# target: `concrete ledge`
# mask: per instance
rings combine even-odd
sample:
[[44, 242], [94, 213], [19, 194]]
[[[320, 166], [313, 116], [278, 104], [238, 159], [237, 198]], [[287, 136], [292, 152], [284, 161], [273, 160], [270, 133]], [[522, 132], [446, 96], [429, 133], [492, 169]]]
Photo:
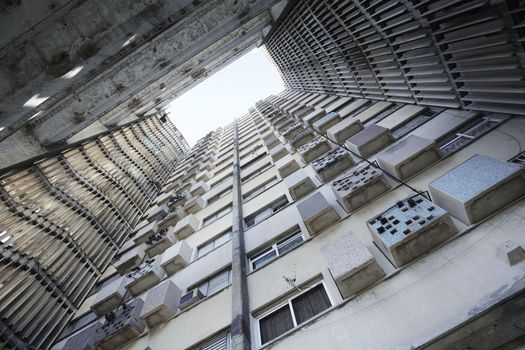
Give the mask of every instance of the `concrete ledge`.
[[181, 296], [181, 291], [172, 281], [168, 280], [158, 286], [150, 290], [147, 294], [143, 307], [139, 316], [141, 320], [147, 324], [150, 329], [162, 323], [167, 321], [176, 314], [179, 300]]
[[376, 244], [391, 261], [398, 267], [402, 266], [412, 261], [448, 239], [457, 233], [457, 229], [453, 223], [449, 214], [443, 209], [420, 195], [416, 195], [401, 201], [386, 211], [367, 222], [368, 227]]
[[270, 155], [274, 163], [280, 159], [288, 154], [290, 154], [289, 153], [284, 144], [278, 144], [270, 150]]
[[175, 244], [177, 240], [175, 234], [174, 227], [167, 228], [161, 229], [154, 235], [149, 238], [145, 243], [146, 246], [145, 251], [150, 258], [162, 253], [168, 248], [174, 244]]
[[388, 145], [393, 142], [393, 136], [388, 129], [375, 125], [371, 125], [349, 138], [346, 142], [346, 146], [353, 152], [365, 158], [374, 154]]
[[127, 273], [132, 269], [140, 264], [145, 256], [145, 248], [144, 244], [140, 244], [140, 245], [133, 248], [122, 255], [120, 257], [113, 265], [119, 274], [123, 275]]
[[160, 282], [164, 276], [164, 272], [160, 264], [161, 259], [159, 257], [155, 258], [151, 258], [144, 261], [141, 265], [137, 267], [129, 273], [126, 277], [126, 283], [125, 287], [133, 296], [137, 296]]
[[338, 123], [342, 120], [339, 114], [334, 112], [332, 112], [325, 115], [314, 123], [313, 124], [314, 129], [323, 134], [330, 128]]
[[123, 300], [126, 292], [125, 285], [125, 278], [121, 277], [107, 285], [97, 292], [90, 308], [98, 317], [102, 316], [114, 310]]
[[205, 207], [205, 201], [199, 196], [195, 196], [188, 200], [185, 204], [183, 208], [184, 212], [189, 215], [195, 214], [201, 210]]
[[319, 157], [330, 150], [331, 146], [329, 142], [322, 136], [319, 136], [302, 146], [297, 149], [297, 153], [298, 152], [305, 163], [309, 163], [315, 159]]
[[334, 178], [354, 165], [354, 161], [348, 152], [344, 149], [338, 146], [337, 148], [329, 152], [322, 157], [316, 159], [311, 163], [313, 168], [322, 182], [330, 180]]
[[289, 143], [291, 146], [293, 150], [295, 150], [303, 145], [307, 143], [315, 137], [313, 132], [309, 129], [303, 129], [303, 130], [288, 139]]
[[302, 119], [303, 121], [304, 122], [310, 126], [314, 126], [312, 125], [319, 120], [324, 116], [326, 115], [326, 111], [323, 109], [315, 109], [315, 110], [311, 112]]
[[275, 163], [275, 167], [279, 173], [282, 178], [286, 177], [297, 170], [301, 168], [301, 167], [292, 154], [288, 154], [279, 160]]
[[175, 225], [174, 232], [178, 240], [181, 240], [186, 238], [198, 230], [200, 222], [192, 213], [182, 219]]
[[333, 224], [339, 221], [340, 217], [330, 204], [326, 200], [324, 196], [319, 192], [318, 192], [297, 205], [297, 209], [309, 232], [312, 236], [318, 234]]
[[300, 169], [293, 173], [289, 176], [285, 178], [285, 182], [291, 195], [294, 200], [297, 200], [312, 192], [316, 187], [311, 178], [307, 175], [305, 171]]
[[161, 261], [161, 265], [164, 270], [169, 277], [189, 264], [191, 258], [192, 250], [190, 246], [184, 241], [179, 241], [174, 245], [169, 248], [162, 254]]
[[133, 240], [137, 246], [138, 245], [144, 243], [151, 236], [155, 234], [158, 230], [158, 226], [157, 222], [152, 222], [141, 229], [134, 235]]
[[334, 142], [341, 144], [351, 137], [359, 132], [364, 129], [364, 128], [360, 120], [358, 120], [351, 118], [346, 118], [325, 130], [328, 138]]

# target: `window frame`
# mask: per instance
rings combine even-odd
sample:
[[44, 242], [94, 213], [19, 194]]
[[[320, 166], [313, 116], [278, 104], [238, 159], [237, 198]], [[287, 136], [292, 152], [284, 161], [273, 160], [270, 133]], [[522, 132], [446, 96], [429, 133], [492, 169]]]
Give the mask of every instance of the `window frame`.
[[[306, 240], [305, 236], [300, 227], [296, 227], [291, 230], [288, 234], [286, 234], [279, 239], [275, 241], [269, 246], [265, 246], [257, 251], [257, 253], [253, 254], [249, 257], [248, 257], [250, 272], [255, 271], [269, 264], [283, 255], [303, 244]], [[302, 237], [302, 242], [301, 242], [289, 250], [283, 253], [280, 252], [280, 248], [285, 244], [291, 241], [297, 237]], [[273, 259], [269, 260], [261, 266], [255, 267], [254, 263], [273, 252], [275, 252], [275, 255]]]
[[[187, 288], [186, 292], [183, 295], [188, 293], [193, 290], [198, 289], [204, 296], [203, 300], [212, 296], [218, 293], [232, 284], [232, 266], [227, 266], [229, 267], [224, 268], [195, 284], [194, 284]], [[218, 289], [217, 289], [210, 293], [209, 290], [209, 283], [214, 279], [226, 273], [228, 274], [228, 280], [227, 284]], [[201, 289], [206, 284], [206, 293], [203, 293]]]
[[[283, 195], [276, 200], [270, 203], [262, 208], [258, 211], [254, 213], [243, 219], [245, 229], [248, 229], [254, 226], [268, 218], [287, 207], [291, 203], [285, 195]], [[267, 209], [272, 209], [272, 212], [268, 215], [256, 222], [255, 223], [255, 218], [269, 210]], [[253, 220], [254, 224], [248, 226], [248, 219]], [[276, 211], [274, 206], [278, 206]], [[283, 202], [286, 201], [286, 203]]]
[[[230, 226], [230, 228], [224, 231], [217, 235], [213, 238], [203, 243], [196, 248], [196, 252], [195, 257], [193, 260], [196, 260], [210, 253], [216, 249], [230, 241], [231, 241], [232, 237], [232, 229]], [[201, 255], [199, 255], [199, 252], [202, 251], [202, 248], [211, 244], [212, 248]], [[219, 244], [217, 242], [218, 240], [227, 235], [229, 239]]]
[[254, 198], [268, 189], [280, 182], [279, 178], [276, 177], [278, 176], [273, 176], [273, 177], [266, 181], [264, 183], [248, 192], [242, 196], [242, 199], [243, 203], [248, 201]]
[[215, 222], [221, 218], [232, 212], [233, 208], [233, 203], [229, 203], [229, 204], [223, 207], [211, 214], [206, 217], [202, 220], [203, 224], [203, 228]]
[[222, 198], [223, 198], [227, 195], [232, 192], [233, 188], [233, 185], [232, 185], [221, 191], [215, 195], [211, 197], [207, 200], [207, 205], [209, 205], [217, 201]]
[[[335, 306], [334, 300], [330, 294], [326, 282], [323, 278], [321, 281], [315, 282], [310, 285], [306, 288], [298, 293], [293, 295], [278, 303], [273, 306], [268, 310], [255, 317], [256, 323], [256, 340], [258, 346], [263, 346], [288, 333], [307, 323]], [[293, 300], [306, 293], [321, 284], [330, 302], [330, 306], [326, 309], [299, 324], [297, 322], [294, 310], [292, 304]], [[260, 322], [262, 319], [281, 309], [284, 305], [287, 305], [289, 309], [292, 319], [294, 327], [286, 331], [280, 335], [264, 343], [262, 341]]]

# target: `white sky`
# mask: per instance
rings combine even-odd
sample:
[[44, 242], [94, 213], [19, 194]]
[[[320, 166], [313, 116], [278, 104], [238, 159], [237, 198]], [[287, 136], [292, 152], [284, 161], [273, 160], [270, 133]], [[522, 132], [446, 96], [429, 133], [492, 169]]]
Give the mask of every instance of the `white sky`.
[[257, 101], [282, 91], [284, 87], [280, 77], [261, 50], [254, 49], [219, 71], [168, 104], [165, 109], [169, 114], [170, 118], [192, 147], [197, 140], [216, 128], [227, 125], [236, 118], [244, 115]]

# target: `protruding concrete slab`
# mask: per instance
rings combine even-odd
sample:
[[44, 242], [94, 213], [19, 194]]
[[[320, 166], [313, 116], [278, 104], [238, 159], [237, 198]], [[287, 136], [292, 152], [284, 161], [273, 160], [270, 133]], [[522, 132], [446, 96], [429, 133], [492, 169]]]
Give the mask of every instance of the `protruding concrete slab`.
[[177, 240], [174, 227], [170, 227], [166, 228], [160, 229], [157, 233], [149, 238], [145, 243], [145, 251], [150, 258], [160, 254], [164, 252], [168, 248], [174, 244], [175, 244]]
[[199, 196], [201, 196], [207, 192], [210, 188], [210, 186], [204, 182], [201, 181], [193, 185], [190, 189], [190, 195], [194, 197]]
[[302, 131], [304, 128], [303, 124], [299, 122], [296, 122], [292, 124], [282, 132], [282, 136], [287, 140], [288, 140]]
[[382, 171], [369, 165], [364, 165], [351, 170], [350, 172], [331, 182], [331, 186], [336, 196], [339, 203], [344, 207], [346, 211], [350, 213], [364, 206], [384, 193], [389, 190], [391, 186]]
[[344, 148], [338, 147], [327, 153], [323, 156], [312, 161], [312, 166], [321, 181], [325, 182], [334, 178], [354, 165], [354, 161], [348, 152]]
[[113, 264], [115, 268], [119, 273], [119, 274], [123, 275], [127, 273], [132, 269], [137, 266], [141, 263], [145, 256], [145, 248], [144, 244], [139, 244], [141, 245], [136, 246], [130, 250], [120, 256], [118, 260]]
[[325, 229], [339, 221], [340, 217], [334, 209], [320, 192], [319, 192], [301, 202], [296, 206], [309, 232], [312, 236], [320, 233]]
[[428, 108], [425, 106], [421, 106], [417, 105], [407, 104], [393, 112], [385, 118], [379, 121], [377, 125], [393, 130], [406, 123], [414, 118], [424, 112]]
[[164, 270], [169, 277], [183, 268], [188, 265], [191, 259], [192, 250], [190, 246], [184, 241], [178, 241], [177, 243], [166, 250], [162, 255], [161, 261], [162, 259], [161, 265]]
[[102, 322], [95, 322], [83, 330], [76, 334], [70, 337], [66, 342], [64, 346], [59, 350], [96, 350], [95, 344], [100, 341], [100, 336], [97, 330], [102, 326]]
[[[207, 181], [208, 181], [214, 176], [208, 171], [200, 171], [200, 166], [199, 164], [199, 169], [200, 173], [196, 176], [195, 180], [199, 183], [204, 183]], [[203, 188], [206, 188], [207, 185], [205, 183], [203, 186]], [[208, 190], [209, 190], [209, 185], [208, 188], [205, 192]]]
[[515, 242], [509, 240], [499, 246], [497, 250], [497, 254], [503, 261], [507, 262], [511, 266], [515, 265], [525, 260], [525, 250], [519, 245]]
[[265, 146], [269, 149], [273, 147], [279, 143], [279, 139], [273, 132], [263, 136], [263, 142]]
[[172, 318], [177, 312], [178, 303], [181, 296], [181, 291], [171, 280], [167, 280], [162, 283], [148, 292], [143, 307], [139, 316], [141, 320], [147, 324], [150, 329]]
[[135, 339], [144, 331], [145, 327], [144, 323], [140, 320], [139, 315], [143, 305], [143, 302], [139, 297], [132, 302], [120, 308], [116, 311], [113, 319], [109, 321], [107, 320], [101, 327], [96, 330], [101, 340], [96, 344], [98, 350], [114, 350]]
[[441, 154], [435, 142], [430, 140], [421, 138], [417, 136], [412, 135], [395, 144], [377, 155], [377, 161], [382, 169], [390, 173], [403, 180], [408, 178], [436, 162], [441, 158]]
[[339, 114], [334, 112], [329, 112], [331, 113], [326, 114], [315, 122], [313, 124], [314, 129], [323, 134], [330, 128], [338, 123], [342, 120]]
[[311, 140], [315, 137], [314, 133], [309, 129], [303, 129], [298, 133], [288, 139], [289, 143], [291, 146], [293, 150], [295, 150], [305, 144]]
[[138, 245], [145, 242], [149, 237], [155, 234], [158, 230], [158, 226], [157, 222], [151, 222], [151, 223], [147, 225], [138, 231], [133, 237], [133, 239], [136, 245]]
[[188, 193], [186, 192], [177, 192], [177, 193], [173, 195], [168, 204], [168, 205], [172, 210], [180, 206], [183, 206], [190, 197]]
[[421, 126], [412, 132], [412, 134], [420, 137], [436, 141], [440, 139], [463, 125], [464, 125], [479, 115], [480, 112], [448, 109], [443, 111]]
[[194, 197], [193, 197], [187, 201], [186, 202], [183, 208], [184, 212], [189, 215], [197, 213], [205, 207], [205, 202], [200, 196], [196, 196]]
[[316, 187], [312, 180], [304, 170], [300, 169], [293, 173], [289, 176], [285, 178], [285, 182], [291, 195], [294, 200], [297, 200], [312, 192]]
[[324, 258], [327, 262], [331, 273], [340, 291], [343, 298], [347, 298], [370, 286], [382, 278], [385, 274], [364, 244], [351, 233], [349, 233], [340, 237], [321, 248], [322, 253]]
[[446, 211], [422, 196], [417, 195], [398, 202], [397, 204], [386, 211], [370, 220], [367, 224], [374, 240], [378, 246], [390, 259], [398, 267], [407, 264], [453, 236], [458, 231], [450, 216]]
[[193, 214], [189, 214], [189, 215], [180, 220], [176, 225], [174, 229], [175, 234], [178, 240], [184, 239], [188, 237], [198, 230], [200, 222]]
[[273, 162], [275, 162], [283, 157], [289, 153], [285, 145], [280, 143], [272, 148], [270, 151], [270, 155], [272, 159]]
[[171, 190], [172, 191], [163, 192], [155, 198], [154, 202], [157, 206], [161, 206], [168, 203], [171, 199], [172, 197], [175, 193], [175, 191]]
[[97, 316], [102, 316], [114, 310], [123, 300], [126, 292], [125, 285], [125, 278], [121, 277], [105, 286], [100, 290], [97, 293], [92, 303], [91, 308]]
[[370, 104], [372, 100], [364, 99], [356, 99], [356, 100], [352, 102], [339, 111], [339, 113], [343, 119], [344, 119], [351, 116], [361, 109]]
[[349, 138], [346, 142], [346, 146], [353, 152], [365, 158], [374, 154], [388, 145], [393, 142], [393, 136], [388, 129], [375, 125], [371, 125]]
[[299, 119], [301, 119], [313, 111], [314, 111], [314, 107], [310, 106], [300, 105], [295, 109], [290, 111], [290, 114]]
[[185, 212], [181, 209], [183, 208], [178, 207], [178, 208], [173, 209], [163, 220], [158, 223], [159, 230], [160, 230], [176, 225], [182, 218], [186, 216]]
[[298, 148], [297, 151], [300, 155], [305, 163], [309, 163], [315, 159], [319, 157], [330, 150], [331, 146], [328, 140], [322, 136], [318, 136], [304, 145]]
[[447, 210], [455, 217], [467, 224], [477, 223], [525, 194], [525, 169], [516, 164], [502, 161], [481, 155], [476, 155], [429, 184], [429, 190], [434, 201], [440, 206]]
[[160, 205], [162, 206], [155, 205], [149, 209], [146, 213], [146, 215], [147, 221], [152, 222], [160, 220], [162, 220], [170, 211], [169, 207], [165, 204], [166, 205]]
[[284, 178], [286, 177], [295, 171], [301, 168], [301, 167], [297, 161], [292, 154], [289, 154], [278, 160], [275, 164], [275, 166], [281, 177]]
[[326, 111], [322, 109], [315, 109], [315, 110], [306, 115], [303, 119], [303, 123], [304, 122], [310, 126], [313, 126], [313, 124], [326, 115]]
[[129, 273], [126, 276], [126, 283], [125, 287], [133, 296], [137, 296], [160, 282], [164, 276], [164, 272], [161, 266], [161, 258], [159, 257], [146, 259], [140, 266], [135, 268]]
[[364, 127], [360, 121], [352, 118], [347, 118], [332, 126], [326, 130], [327, 137], [331, 140], [337, 143], [341, 144], [354, 135], [361, 131]]
[[353, 116], [356, 120], [360, 120], [361, 122], [365, 123], [369, 120], [375, 117], [389, 108], [393, 105], [391, 102], [383, 101], [379, 101], [374, 103], [370, 106], [362, 111], [358, 113]]

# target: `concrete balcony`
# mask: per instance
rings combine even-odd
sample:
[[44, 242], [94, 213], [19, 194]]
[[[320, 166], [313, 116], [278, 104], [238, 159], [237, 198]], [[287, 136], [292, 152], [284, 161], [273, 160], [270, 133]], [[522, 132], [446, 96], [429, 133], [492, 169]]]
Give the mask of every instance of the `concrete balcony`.
[[189, 215], [197, 213], [205, 207], [205, 201], [199, 196], [195, 196], [188, 200], [183, 207], [184, 212]]
[[419, 172], [436, 162], [441, 158], [441, 154], [435, 142], [412, 135], [383, 151], [377, 155], [377, 161], [382, 169], [390, 173], [403, 180], [406, 179]]
[[318, 136], [309, 142], [303, 145], [297, 149], [297, 153], [298, 152], [305, 163], [309, 163], [320, 156], [329, 151], [330, 151], [331, 147], [330, 143], [322, 136]]
[[175, 226], [174, 231], [176, 236], [179, 241], [188, 237], [198, 230], [200, 222], [192, 213], [179, 221]]
[[328, 138], [334, 142], [341, 144], [354, 135], [360, 132], [364, 128], [360, 120], [349, 117], [326, 129], [326, 133]]
[[191, 247], [184, 241], [178, 241], [177, 243], [169, 248], [162, 254], [161, 261], [161, 265], [164, 270], [169, 277], [179, 271], [189, 264], [191, 259], [192, 251]]
[[334, 112], [333, 112], [326, 114], [315, 122], [313, 124], [314, 129], [323, 134], [330, 128], [338, 123], [342, 120], [339, 114]]
[[309, 129], [304, 129], [299, 132], [293, 136], [288, 139], [288, 141], [291, 146], [293, 150], [295, 150], [305, 144], [312, 140], [315, 136], [313, 132]]
[[145, 243], [145, 251], [150, 258], [162, 253], [168, 248], [174, 244], [175, 244], [177, 240], [174, 227], [169, 227], [160, 229], [156, 234], [150, 237]]
[[502, 161], [480, 155], [476, 155], [429, 184], [430, 193], [436, 204], [447, 210], [454, 216], [466, 224], [473, 224], [483, 220], [525, 194], [525, 169], [517, 164]]
[[309, 114], [314, 111], [314, 107], [310, 106], [300, 105], [295, 109], [290, 111], [290, 115], [291, 114], [295, 117], [302, 120], [303, 118]]
[[312, 180], [307, 174], [304, 170], [300, 169], [291, 174], [291, 175], [285, 178], [285, 183], [288, 188], [289, 193], [295, 201], [305, 196], [310, 193], [316, 189], [316, 187]]
[[157, 222], [152, 222], [140, 229], [133, 237], [133, 240], [137, 246], [145, 242], [151, 236], [155, 234], [158, 230], [158, 226]]
[[124, 299], [126, 293], [125, 284], [125, 278], [120, 278], [105, 286], [100, 290], [97, 293], [90, 307], [93, 312], [99, 317], [104, 315], [114, 310]]
[[318, 192], [297, 205], [297, 209], [306, 227], [311, 235], [317, 235], [325, 229], [339, 221], [340, 217], [331, 205], [330, 205], [322, 194]]
[[168, 204], [175, 192], [174, 190], [169, 190], [171, 191], [163, 192], [158, 196], [155, 198], [154, 203], [154, 204], [158, 206], [162, 206], [166, 204]]
[[183, 208], [177, 207], [179, 208], [172, 209], [172, 210], [163, 220], [158, 223], [158, 226], [160, 230], [176, 225], [180, 220], [186, 216], [185, 212], [181, 209]]
[[280, 120], [273, 124], [276, 131], [277, 131], [280, 133], [296, 121], [291, 117], [287, 116], [283, 116]]
[[285, 139], [289, 141], [290, 139], [291, 138], [301, 132], [304, 128], [303, 124], [299, 122], [296, 122], [292, 124], [282, 132], [282, 135]]
[[401, 201], [386, 211], [367, 222], [368, 227], [376, 244], [391, 261], [395, 266], [400, 267], [412, 261], [442, 243], [456, 234], [457, 230], [449, 214], [444, 210], [422, 196], [418, 195]]
[[313, 168], [322, 182], [329, 181], [350, 168], [354, 165], [354, 161], [350, 155], [344, 148], [339, 147], [330, 151], [323, 156], [319, 158], [314, 160], [311, 164]]
[[188, 199], [190, 199], [189, 194], [185, 192], [178, 192], [172, 196], [169, 202], [168, 201], [168, 206], [172, 209], [174, 209], [185, 204]]
[[64, 346], [60, 350], [96, 350], [95, 344], [101, 340], [98, 332], [96, 331], [102, 326], [102, 322], [95, 322], [80, 332], [70, 337], [66, 342]]
[[321, 248], [322, 253], [325, 260], [343, 298], [347, 298], [354, 295], [370, 286], [382, 278], [385, 274], [375, 259], [365, 245], [350, 232], [340, 237]]
[[[203, 183], [208, 181], [214, 176], [208, 171], [202, 171], [196, 176], [195, 180], [199, 183]], [[199, 169], [200, 171], [200, 168]]]
[[168, 280], [148, 291], [141, 312], [139, 316], [142, 321], [147, 324], [150, 329], [171, 319], [177, 312], [178, 303], [181, 296], [181, 291], [172, 281]]
[[202, 182], [195, 183], [190, 189], [190, 194], [192, 197], [201, 196], [207, 192], [210, 188], [210, 186], [204, 182], [200, 181]]
[[289, 153], [285, 145], [280, 143], [272, 148], [270, 151], [270, 155], [274, 163]]
[[126, 276], [126, 282], [125, 287], [133, 296], [137, 296], [160, 282], [164, 276], [164, 272], [160, 264], [161, 260], [159, 256], [156, 258], [150, 258], [146, 260], [139, 266], [135, 268], [129, 273]]
[[101, 340], [96, 344], [98, 350], [114, 350], [135, 339], [144, 331], [145, 327], [144, 323], [140, 320], [139, 315], [144, 302], [140, 299], [136, 299], [131, 303], [118, 309], [111, 320], [107, 320], [97, 331], [98, 335]]
[[365, 158], [374, 154], [393, 142], [393, 136], [389, 129], [384, 128], [377, 125], [371, 125], [349, 138], [346, 142], [346, 146], [353, 152]]
[[380, 170], [368, 165], [364, 165], [357, 168], [353, 169], [347, 174], [331, 183], [332, 189], [336, 196], [338, 201], [345, 209], [349, 213], [350, 213], [366, 205], [390, 189], [391, 185], [387, 180], [385, 174]]
[[277, 136], [272, 132], [267, 134], [262, 137], [264, 145], [269, 149], [270, 149], [276, 145], [280, 142]]
[[156, 205], [150, 208], [146, 213], [146, 218], [148, 222], [152, 222], [156, 221], [161, 220], [170, 212], [169, 206], [165, 204], [161, 206]]
[[127, 273], [132, 269], [140, 264], [145, 256], [145, 247], [142, 243], [141, 245], [135, 247], [120, 256], [120, 257], [113, 265], [119, 274], [123, 275]]
[[275, 166], [281, 177], [284, 178], [286, 177], [295, 171], [301, 168], [301, 167], [292, 154], [289, 154], [278, 160], [275, 164]]
[[307, 125], [312, 126], [316, 122], [326, 115], [326, 111], [323, 109], [315, 109], [315, 110], [311, 112], [303, 118], [302, 119]]

